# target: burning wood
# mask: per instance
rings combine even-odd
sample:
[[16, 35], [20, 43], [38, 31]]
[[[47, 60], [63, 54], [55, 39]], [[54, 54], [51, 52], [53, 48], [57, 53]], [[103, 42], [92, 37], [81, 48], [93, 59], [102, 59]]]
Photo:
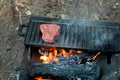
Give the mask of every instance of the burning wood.
[[40, 60], [44, 61], [43, 62], [43, 63], [48, 64], [50, 63], [49, 57], [46, 56], [48, 55], [44, 55], [40, 57]]
[[68, 53], [63, 49], [62, 48], [61, 52], [64, 57], [68, 57], [69, 53]]
[[[58, 63], [59, 61], [58, 57], [62, 56], [65, 57], [70, 57], [68, 56], [76, 57], [74, 55], [75, 53], [79, 54], [84, 53], [82, 51], [78, 50], [68, 50], [68, 51], [64, 49], [51, 48], [49, 49], [41, 48], [37, 51], [41, 54], [40, 59], [40, 61], [45, 64]], [[77, 64], [81, 64], [84, 63], [88, 61], [88, 62], [91, 61], [95, 60], [101, 53], [102, 52], [98, 52], [96, 55], [91, 58], [87, 59], [87, 58], [82, 59], [84, 58], [80, 59], [80, 62]]]
[[[58, 57], [63, 56], [63, 57], [67, 57], [71, 55], [75, 55], [73, 54], [76, 53], [82, 53], [82, 51], [78, 50], [68, 50], [68, 51], [64, 49], [51, 48], [49, 49], [40, 48], [38, 51], [40, 55], [41, 53], [40, 60], [41, 62], [45, 64], [58, 63], [59, 61]], [[73, 56], [73, 57], [74, 57], [75, 56]]]
[[[51, 79], [53, 78], [57, 78], [59, 77], [64, 78], [62, 79], [52, 79], [54, 80], [69, 80], [69, 79], [63, 79], [65, 78], [71, 78], [76, 79], [77, 78], [81, 78], [81, 80], [87, 79], [92, 80], [97, 80], [99, 79], [100, 71], [100, 66], [95, 63], [91, 64], [86, 63], [84, 64], [78, 64], [74, 63], [77, 61], [71, 57], [67, 59], [68, 58], [62, 57], [61, 56], [60, 62], [56, 64], [46, 64], [48, 65], [41, 63], [36, 63], [32, 65], [31, 64], [30, 71], [30, 76], [35, 76], [39, 75], [41, 76], [43, 75], [47, 77], [48, 75]], [[46, 79], [41, 79], [40, 77], [40, 80], [44, 80]], [[38, 80], [39, 80], [39, 78], [35, 78]], [[73, 79], [70, 79], [71, 80]]]
[[39, 77], [35, 77], [35, 80], [53, 80], [51, 79], [45, 79], [41, 76]]
[[75, 51], [78, 53], [82, 53], [84, 52], [77, 50], [79, 51]]
[[99, 52], [91, 59], [95, 60], [101, 53], [102, 52]]
[[[41, 48], [35, 50], [35, 51], [38, 55], [36, 56], [40, 57], [36, 59], [38, 59], [38, 62], [36, 62], [31, 65], [29, 73], [31, 77], [35, 77], [33, 78], [37, 80], [41, 79], [39, 80], [49, 79], [58, 80], [58, 77], [60, 77], [60, 79], [59, 80], [74, 80], [72, 79], [76, 80], [82, 79], [81, 80], [87, 79], [92, 80], [97, 80], [100, 74], [100, 66], [96, 63], [97, 60], [96, 59], [100, 53], [99, 51], [96, 55], [95, 55], [91, 53], [86, 53], [80, 50], [72, 50], [56, 48], [41, 47]], [[42, 78], [35, 78], [38, 76], [42, 76]], [[96, 61], [94, 61], [95, 59]]]

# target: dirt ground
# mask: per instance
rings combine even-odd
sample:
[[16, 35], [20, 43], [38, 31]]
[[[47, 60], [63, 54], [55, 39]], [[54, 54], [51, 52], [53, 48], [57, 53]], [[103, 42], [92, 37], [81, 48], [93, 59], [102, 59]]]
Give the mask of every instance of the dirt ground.
[[[102, 20], [114, 22], [119, 22], [120, 24], [120, 0], [0, 0], [0, 80], [18, 80], [19, 76], [19, 71], [20, 63], [22, 59], [22, 55], [24, 47], [24, 38], [19, 36], [17, 33], [18, 28], [20, 23], [27, 23], [29, 19], [30, 16], [52, 17], [57, 18], [64, 18], [62, 19], [68, 18], [83, 19]], [[120, 76], [120, 54], [117, 54], [118, 72], [118, 76]]]

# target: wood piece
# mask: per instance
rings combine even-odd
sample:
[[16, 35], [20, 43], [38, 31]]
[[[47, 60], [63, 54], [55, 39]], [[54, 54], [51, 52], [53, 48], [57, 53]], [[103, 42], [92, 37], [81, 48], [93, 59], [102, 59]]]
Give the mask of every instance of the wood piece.
[[62, 61], [56, 64], [49, 64], [37, 63], [33, 64], [30, 68], [30, 73], [29, 71], [30, 76], [45, 75], [53, 76], [55, 77], [59, 76], [69, 78], [81, 78], [82, 80], [86, 79], [93, 80], [98, 80], [98, 79], [100, 75], [100, 66], [95, 63], [91, 63], [79, 64], [75, 64], [73, 59], [72, 61], [71, 59], [71, 63], [69, 60], [64, 60], [64, 57], [63, 59], [60, 59], [64, 61]]

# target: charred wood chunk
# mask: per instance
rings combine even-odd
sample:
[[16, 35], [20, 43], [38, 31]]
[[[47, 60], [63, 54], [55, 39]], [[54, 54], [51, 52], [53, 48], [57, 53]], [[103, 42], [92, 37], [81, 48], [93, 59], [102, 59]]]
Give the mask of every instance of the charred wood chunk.
[[59, 76], [63, 77], [76, 79], [79, 78], [82, 80], [99, 80], [100, 72], [100, 66], [95, 63], [91, 64], [87, 63], [83, 64], [63, 64], [63, 65], [58, 63], [56, 64], [46, 64], [40, 63], [36, 63], [32, 65], [31, 66], [29, 72], [30, 76], [47, 75], [56, 77]]

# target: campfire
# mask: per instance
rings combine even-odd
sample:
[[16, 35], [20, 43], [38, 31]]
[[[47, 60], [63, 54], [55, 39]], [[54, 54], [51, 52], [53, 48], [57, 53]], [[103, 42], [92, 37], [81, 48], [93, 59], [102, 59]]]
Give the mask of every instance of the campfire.
[[[72, 56], [74, 59], [75, 56], [73, 55], [78, 54], [83, 54], [83, 51], [81, 50], [67, 50], [63, 49], [51, 48], [50, 49], [40, 48], [39, 51], [38, 51], [41, 56], [39, 57], [41, 58], [39, 58], [42, 63], [47, 64], [58, 63], [59, 61], [58, 57], [62, 57], [60, 56], [67, 57]], [[90, 60], [94, 60], [102, 53], [100, 52], [96, 53], [91, 59], [90, 57]]]
[[82, 51], [78, 50], [69, 50], [67, 51], [64, 49], [50, 48], [51, 49], [40, 48], [39, 50], [39, 54], [41, 54], [40, 59], [40, 61], [46, 64], [56, 63], [60, 62], [59, 61], [58, 57], [63, 56], [63, 57], [67, 57], [72, 56], [73, 58], [75, 53], [80, 54], [82, 54]]
[[[21, 69], [20, 74], [20, 80], [89, 80], [107, 80], [107, 77], [111, 77], [111, 74], [108, 74], [115, 70], [114, 64], [115, 58], [114, 60], [112, 54], [116, 52], [119, 52], [120, 48], [119, 45], [120, 39], [118, 39], [119, 33], [120, 28], [117, 26], [118, 24], [106, 22], [89, 21], [75, 20], [67, 20], [47, 18], [35, 17], [31, 17], [31, 18], [28, 24], [24, 24], [20, 26], [19, 31], [19, 35], [24, 36], [25, 36], [25, 40], [24, 42], [25, 46], [23, 63], [25, 63], [20, 66], [24, 69]], [[53, 26], [53, 24], [57, 25], [56, 30], [55, 28], [56, 34], [55, 32], [53, 36], [54, 29], [52, 26], [49, 30], [49, 28], [46, 29], [48, 30], [43, 30], [46, 25]], [[27, 32], [23, 34], [22, 29], [27, 26]], [[50, 32], [49, 37], [48, 34], [46, 31]], [[112, 64], [109, 63], [111, 63], [111, 57], [112, 59]], [[116, 80], [114, 77], [112, 80]], [[51, 33], [53, 37], [51, 38]], [[39, 27], [42, 25], [43, 27]], [[44, 35], [44, 31], [45, 31], [45, 34]], [[29, 54], [31, 55], [26, 55]]]
[[[87, 79], [88, 75], [85, 73], [89, 73], [92, 79], [92, 75], [94, 75], [92, 74], [97, 75], [93, 77], [97, 79], [100, 73], [100, 65], [99, 67], [96, 63], [96, 59], [100, 57], [97, 56], [100, 56], [101, 52], [94, 52], [94, 54], [92, 53], [87, 53], [83, 51], [85, 50], [78, 50], [66, 49], [58, 48], [48, 47], [50, 48], [46, 47], [40, 47], [38, 48], [36, 50], [36, 48], [32, 50], [33, 52], [32, 51], [33, 55], [33, 59], [32, 57], [31, 61], [33, 60], [32, 66], [30, 68], [30, 76], [33, 76], [34, 78], [34, 80], [56, 80], [57, 77], [60, 80], [61, 80], [61, 76], [63, 80], [65, 79], [67, 80], [69, 79], [67, 78], [71, 78], [69, 80], [72, 78], [76, 79], [79, 78], [83, 77], [82, 79], [86, 77]], [[37, 61], [33, 61], [36, 59], [37, 58]], [[88, 69], [91, 68], [90, 70]], [[38, 57], [36, 57], [37, 55]], [[83, 74], [84, 72], [84, 76]], [[40, 68], [42, 69], [39, 69]], [[44, 75], [45, 74], [47, 75]]]

